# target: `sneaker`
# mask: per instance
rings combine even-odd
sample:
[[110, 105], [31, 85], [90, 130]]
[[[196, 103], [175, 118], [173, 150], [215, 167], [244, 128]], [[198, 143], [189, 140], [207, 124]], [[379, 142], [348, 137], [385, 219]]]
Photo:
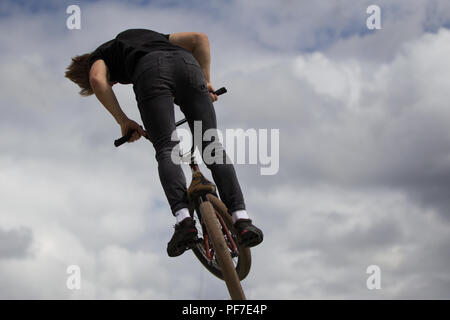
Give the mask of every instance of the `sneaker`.
[[214, 184], [205, 178], [200, 171], [196, 171], [193, 175], [191, 183], [188, 189], [187, 188], [188, 199], [192, 199], [196, 197], [197, 196], [202, 195], [208, 193], [215, 193], [216, 188]]
[[175, 257], [180, 255], [186, 251], [190, 249], [197, 243], [198, 239], [197, 234], [198, 232], [195, 226], [195, 220], [189, 217], [188, 217], [175, 226], [175, 231], [167, 247], [167, 252], [170, 257]]
[[233, 224], [237, 232], [239, 245], [246, 247], [253, 247], [259, 244], [263, 241], [263, 232], [258, 228], [252, 224], [252, 220], [248, 219], [239, 219]]

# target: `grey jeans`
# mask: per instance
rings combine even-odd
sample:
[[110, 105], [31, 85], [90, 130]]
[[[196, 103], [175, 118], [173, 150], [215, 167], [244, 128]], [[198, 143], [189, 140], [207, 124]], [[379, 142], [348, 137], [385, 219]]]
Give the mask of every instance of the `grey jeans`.
[[[136, 66], [133, 78], [133, 88], [143, 123], [145, 128], [150, 135], [156, 152], [155, 156], [158, 163], [158, 170], [161, 183], [173, 213], [188, 206], [186, 191], [186, 178], [180, 165], [173, 162], [171, 156], [172, 150], [180, 142], [171, 140], [172, 133], [176, 129], [174, 113], [174, 98], [188, 121], [192, 133], [193, 131], [194, 121], [202, 121], [202, 137], [206, 130], [217, 128], [215, 111], [207, 88], [205, 79], [197, 61], [188, 51], [181, 50], [177, 51], [158, 51], [152, 52], [141, 58]], [[226, 153], [222, 148], [223, 160], [216, 163], [207, 164], [207, 168], [211, 170], [212, 176], [218, 190], [220, 197], [227, 207], [230, 213], [237, 210], [244, 210], [245, 206], [243, 197], [233, 165], [226, 162]], [[210, 143], [214, 143], [217, 151], [217, 143], [221, 147], [220, 142], [214, 141], [202, 141], [201, 145], [196, 146], [202, 152]]]

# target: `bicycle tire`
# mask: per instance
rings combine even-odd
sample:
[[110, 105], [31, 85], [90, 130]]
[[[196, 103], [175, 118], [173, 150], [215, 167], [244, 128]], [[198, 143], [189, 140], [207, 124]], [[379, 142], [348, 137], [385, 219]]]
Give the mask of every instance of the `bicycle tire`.
[[[251, 253], [250, 248], [240, 246], [237, 240], [236, 231], [233, 225], [233, 222], [231, 217], [226, 206], [219, 198], [212, 194], [207, 194], [206, 196], [213, 206], [216, 212], [221, 216], [230, 232], [231, 232], [233, 236], [239, 252], [235, 268], [239, 278], [241, 281], [245, 279], [249, 273], [251, 266]], [[197, 246], [192, 249], [193, 252], [197, 258], [203, 265], [206, 269], [219, 279], [224, 280], [222, 273], [219, 267], [208, 259], [205, 254], [204, 246], [203, 242], [199, 242]]]
[[218, 198], [212, 194], [208, 194], [207, 198], [212, 204], [217, 213], [222, 217], [227, 226], [230, 231], [235, 237], [235, 241], [239, 251], [239, 255], [236, 267], [236, 271], [241, 281], [245, 279], [250, 272], [251, 264], [251, 253], [250, 248], [241, 246], [238, 244], [237, 237], [237, 233], [234, 227], [231, 215], [228, 212], [228, 210], [224, 203]]
[[245, 295], [242, 289], [240, 281], [235, 269], [230, 253], [218, 221], [214, 207], [209, 201], [202, 201], [199, 207], [202, 217], [202, 219], [205, 225], [212, 243], [215, 252], [215, 256], [217, 259], [222, 272], [223, 277], [229, 292], [232, 300], [246, 300]]

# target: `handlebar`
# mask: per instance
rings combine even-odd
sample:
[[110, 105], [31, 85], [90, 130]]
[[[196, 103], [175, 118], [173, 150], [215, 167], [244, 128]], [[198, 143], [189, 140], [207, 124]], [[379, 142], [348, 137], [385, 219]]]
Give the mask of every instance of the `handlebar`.
[[[116, 140], [114, 142], [115, 147], [118, 147], [128, 141], [131, 137], [135, 130], [131, 130], [133, 131], [129, 131], [127, 134]], [[227, 92], [227, 89], [224, 87], [222, 87], [215, 91], [214, 90], [214, 94], [218, 96]], [[183, 119], [179, 121], [174, 125], [178, 126], [188, 121], [186, 120], [188, 119]], [[149, 140], [151, 139], [146, 131], [144, 137]]]

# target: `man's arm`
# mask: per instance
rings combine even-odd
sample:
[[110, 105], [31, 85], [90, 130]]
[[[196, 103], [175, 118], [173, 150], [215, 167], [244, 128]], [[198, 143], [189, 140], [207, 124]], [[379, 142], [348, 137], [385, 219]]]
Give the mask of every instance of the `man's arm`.
[[209, 41], [207, 35], [203, 33], [193, 32], [182, 32], [178, 33], [170, 34], [169, 38], [169, 42], [175, 45], [182, 47], [191, 52], [196, 59], [199, 63], [204, 74], [206, 81], [210, 83], [210, 50]]
[[144, 131], [137, 123], [128, 118], [121, 108], [115, 95], [108, 78], [108, 73], [106, 65], [102, 59], [95, 61], [90, 69], [89, 78], [90, 84], [97, 98], [110, 113], [121, 127], [122, 135], [124, 135], [130, 130], [135, 130], [138, 132], [133, 134], [129, 141], [131, 142], [139, 139], [141, 135], [144, 135]]
[[[210, 52], [210, 47], [209, 40], [206, 34], [202, 33], [194, 32], [183, 32], [179, 33], [170, 34], [169, 38], [169, 42], [175, 45], [182, 47], [191, 52], [198, 62], [201, 68], [208, 86], [208, 90], [211, 92], [215, 91], [210, 82], [210, 65], [211, 61]], [[217, 101], [217, 96], [211, 93], [211, 97], [213, 101]]]

